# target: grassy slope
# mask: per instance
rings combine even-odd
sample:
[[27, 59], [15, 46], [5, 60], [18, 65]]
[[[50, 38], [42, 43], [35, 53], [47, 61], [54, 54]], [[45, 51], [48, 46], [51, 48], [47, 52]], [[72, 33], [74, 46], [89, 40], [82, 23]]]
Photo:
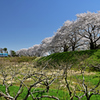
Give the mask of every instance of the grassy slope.
[[51, 63], [53, 62], [62, 63], [63, 62], [68, 63], [70, 63], [68, 62], [73, 63], [74, 68], [78, 66], [79, 65], [83, 65], [79, 63], [83, 63], [89, 66], [90, 65], [96, 66], [96, 65], [100, 64], [100, 49], [98, 50], [89, 50], [81, 51], [77, 51], [71, 52], [73, 51], [67, 52], [65, 52], [52, 54], [46, 57], [41, 57], [38, 61], [38, 63], [40, 63], [48, 61]]

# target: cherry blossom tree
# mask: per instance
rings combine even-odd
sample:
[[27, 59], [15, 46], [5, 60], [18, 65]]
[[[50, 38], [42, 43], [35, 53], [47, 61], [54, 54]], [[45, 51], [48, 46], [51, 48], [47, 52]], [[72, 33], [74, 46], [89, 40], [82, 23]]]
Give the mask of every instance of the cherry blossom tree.
[[40, 56], [40, 52], [39, 54], [38, 50], [40, 46], [41, 45], [34, 45], [33, 47], [29, 48], [27, 53], [29, 54], [28, 52], [30, 51], [30, 55], [33, 56]]
[[[68, 42], [66, 43], [69, 43], [69, 47], [71, 47], [72, 51], [75, 51], [76, 48], [84, 44], [82, 42], [82, 37], [77, 34], [78, 32], [77, 28], [74, 26], [76, 26], [76, 22], [78, 21], [72, 21], [68, 27], [64, 27], [64, 30], [62, 27], [61, 31], [65, 33], [66, 36], [67, 34], [67, 40]], [[80, 41], [81, 39], [81, 43]], [[66, 25], [66, 22], [65, 23]]]
[[22, 50], [18, 50], [16, 53], [16, 55], [21, 56], [27, 56], [27, 49], [20, 49]]
[[42, 41], [40, 45], [39, 52], [40, 50], [41, 56], [44, 56], [50, 54], [51, 50], [52, 52], [52, 47], [51, 43], [53, 38], [53, 35], [52, 37], [48, 37], [43, 40]]
[[100, 12], [96, 13], [86, 12], [88, 13], [85, 13], [77, 14], [77, 26], [75, 27], [79, 28], [79, 35], [85, 38], [89, 41], [90, 49], [96, 49], [98, 47], [97, 42], [99, 41], [100, 37]]
[[83, 37], [78, 34], [79, 31], [76, 27], [76, 25], [77, 21], [66, 21], [64, 24], [59, 30], [56, 34], [54, 40], [57, 40], [54, 42], [60, 45], [57, 45], [63, 47], [64, 51], [68, 51], [68, 49], [74, 51], [76, 51], [74, 50], [80, 46], [84, 45], [84, 42]]
[[[69, 28], [69, 27], [72, 22], [68, 20], [69, 21], [66, 21], [62, 27], [58, 29], [54, 36], [54, 38], [53, 38], [51, 43], [57, 52], [68, 51], [69, 47], [70, 49], [69, 40], [69, 30], [68, 32]], [[65, 30], [66, 30], [66, 31], [65, 32]]]
[[51, 37], [46, 38], [43, 40], [42, 40], [41, 44], [37, 45], [34, 45], [34, 46], [27, 49], [22, 49], [17, 52], [17, 54], [21, 55], [34, 56], [43, 56], [54, 53], [58, 52], [73, 51], [80, 49], [80, 50], [91, 49], [95, 49], [100, 47], [100, 12], [96, 13], [86, 12], [88, 13], [83, 13], [75, 15], [77, 16], [77, 19], [74, 21], [70, 21], [68, 20], [64, 22], [63, 26], [59, 28], [55, 34]]

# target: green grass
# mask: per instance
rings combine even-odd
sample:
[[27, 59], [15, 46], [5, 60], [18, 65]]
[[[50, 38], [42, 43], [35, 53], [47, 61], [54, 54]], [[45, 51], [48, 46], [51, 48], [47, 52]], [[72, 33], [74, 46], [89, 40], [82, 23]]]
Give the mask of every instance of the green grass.
[[87, 66], [87, 70], [90, 71], [100, 71], [100, 70], [94, 68], [93, 66], [95, 66], [99, 64], [100, 64], [100, 49], [97, 50], [92, 50], [78, 51], [72, 51], [59, 53], [55, 53], [45, 57], [41, 57], [37, 62], [39, 62], [37, 63], [41, 65], [42, 64], [49, 61], [49, 63], [50, 65], [54, 63], [54, 64], [57, 63], [58, 64], [63, 63], [67, 64], [65, 63], [69, 64], [73, 64], [73, 67], [71, 67], [75, 69], [73, 70], [78, 69], [79, 69], [79, 66], [81, 70], [81, 67]]
[[88, 64], [91, 65], [95, 65], [100, 64], [100, 49], [92, 55], [87, 59]]
[[[96, 52], [98, 51], [96, 50], [86, 50], [84, 51], [72, 51], [68, 52], [56, 53], [50, 55], [46, 57], [43, 57], [39, 59], [40, 63], [42, 61], [47, 61], [51, 59], [51, 61], [56, 61], [57, 62], [62, 61], [66, 62], [67, 61], [77, 61], [77, 58], [78, 56], [81, 57], [84, 55], [88, 55], [89, 57], [95, 53]], [[77, 57], [76, 58], [76, 56], [77, 56]]]
[[[70, 98], [67, 91], [59, 90], [51, 89], [50, 88], [49, 93], [43, 92], [39, 93], [35, 93], [34, 96], [35, 97], [40, 97], [42, 95], [46, 95], [58, 97], [60, 100], [70, 100]], [[10, 95], [13, 96], [16, 94], [19, 88], [20, 87], [15, 86], [11, 86], [9, 89], [10, 91]], [[21, 93], [17, 100], [23, 100], [24, 99], [27, 92], [27, 90], [25, 87], [22, 94]], [[100, 96], [99, 95], [95, 95], [91, 97], [91, 100], [99, 100]], [[0, 86], [0, 91], [4, 92], [5, 94], [5, 87], [1, 85]], [[53, 99], [49, 98], [51, 99], [47, 98], [43, 98], [40, 100], [55, 100]], [[27, 100], [32, 100], [32, 98], [30, 95]], [[35, 90], [38, 91], [42, 90], [44, 89], [39, 89], [41, 88]], [[86, 100], [86, 97], [83, 97], [82, 100]], [[5, 100], [5, 99], [0, 97], [0, 100]], [[78, 100], [78, 99], [74, 97], [74, 100]], [[80, 95], [82, 94], [77, 94]], [[34, 90], [33, 88], [32, 90]]]
[[[40, 96], [45, 95], [54, 96], [60, 98], [60, 100], [64, 100], [66, 97], [66, 95], [68, 95], [65, 91], [61, 90], [57, 91], [59, 90], [52, 89], [52, 91], [50, 88], [49, 93], [43, 92], [39, 93], [35, 93], [34, 96], [35, 97], [42, 97]], [[16, 94], [18, 90], [19, 87], [15, 86], [11, 86], [9, 89], [10, 91], [10, 95], [13, 96], [15, 95], [13, 94]], [[27, 92], [27, 90], [28, 89], [24, 88], [23, 93], [19, 96], [17, 100], [21, 100], [24, 99]], [[4, 92], [5, 94], [5, 87], [1, 85], [0, 86], [0, 91]], [[44, 98], [41, 100], [53, 100], [55, 99]], [[32, 98], [30, 95], [27, 100], [32, 100]], [[36, 91], [40, 91], [44, 89], [39, 89], [41, 88], [37, 89], [36, 90]], [[33, 88], [32, 90], [34, 90]], [[0, 98], [0, 100], [1, 100], [1, 99]]]
[[4, 61], [16, 62], [20, 63], [21, 62], [31, 62], [37, 58], [38, 57], [33, 56], [35, 57], [22, 56], [23, 57], [6, 57], [0, 58], [1, 59]]
[[[100, 77], [100, 73], [95, 72], [97, 73], [94, 75], [84, 75], [84, 77], [85, 83], [89, 85], [91, 86], [89, 87], [91, 87], [95, 86], [95, 84], [96, 86], [99, 81]], [[69, 80], [71, 77], [72, 81], [76, 81], [77, 83], [77, 78], [81, 83], [83, 80], [83, 76], [81, 75], [72, 76], [74, 75], [70, 76], [69, 75]], [[100, 85], [99, 88], [100, 90]], [[92, 85], [90, 85], [90, 84], [91, 84]]]

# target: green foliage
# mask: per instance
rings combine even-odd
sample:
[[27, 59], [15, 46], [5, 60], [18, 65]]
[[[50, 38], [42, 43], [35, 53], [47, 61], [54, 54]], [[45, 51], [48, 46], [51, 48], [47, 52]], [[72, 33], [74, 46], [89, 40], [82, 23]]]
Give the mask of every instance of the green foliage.
[[11, 50], [10, 53], [11, 56], [14, 57], [16, 56], [16, 52], [13, 50]]
[[7, 50], [7, 48], [3, 48], [3, 49], [5, 53], [9, 52]]

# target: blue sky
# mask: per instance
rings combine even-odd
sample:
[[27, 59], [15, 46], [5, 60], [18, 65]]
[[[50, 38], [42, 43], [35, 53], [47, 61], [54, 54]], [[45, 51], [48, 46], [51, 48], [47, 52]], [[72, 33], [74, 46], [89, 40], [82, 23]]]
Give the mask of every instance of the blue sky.
[[36, 44], [40, 44], [43, 39], [47, 37], [50, 37], [54, 35], [54, 31], [55, 33], [59, 27], [60, 28], [66, 20], [75, 20], [76, 18], [76, 14], [81, 13], [88, 12], [86, 11], [96, 12], [100, 10], [100, 0], [0, 0], [0, 48], [8, 47], [8, 51], [13, 50], [17, 51], [18, 50], [23, 48], [27, 48], [31, 47]]

